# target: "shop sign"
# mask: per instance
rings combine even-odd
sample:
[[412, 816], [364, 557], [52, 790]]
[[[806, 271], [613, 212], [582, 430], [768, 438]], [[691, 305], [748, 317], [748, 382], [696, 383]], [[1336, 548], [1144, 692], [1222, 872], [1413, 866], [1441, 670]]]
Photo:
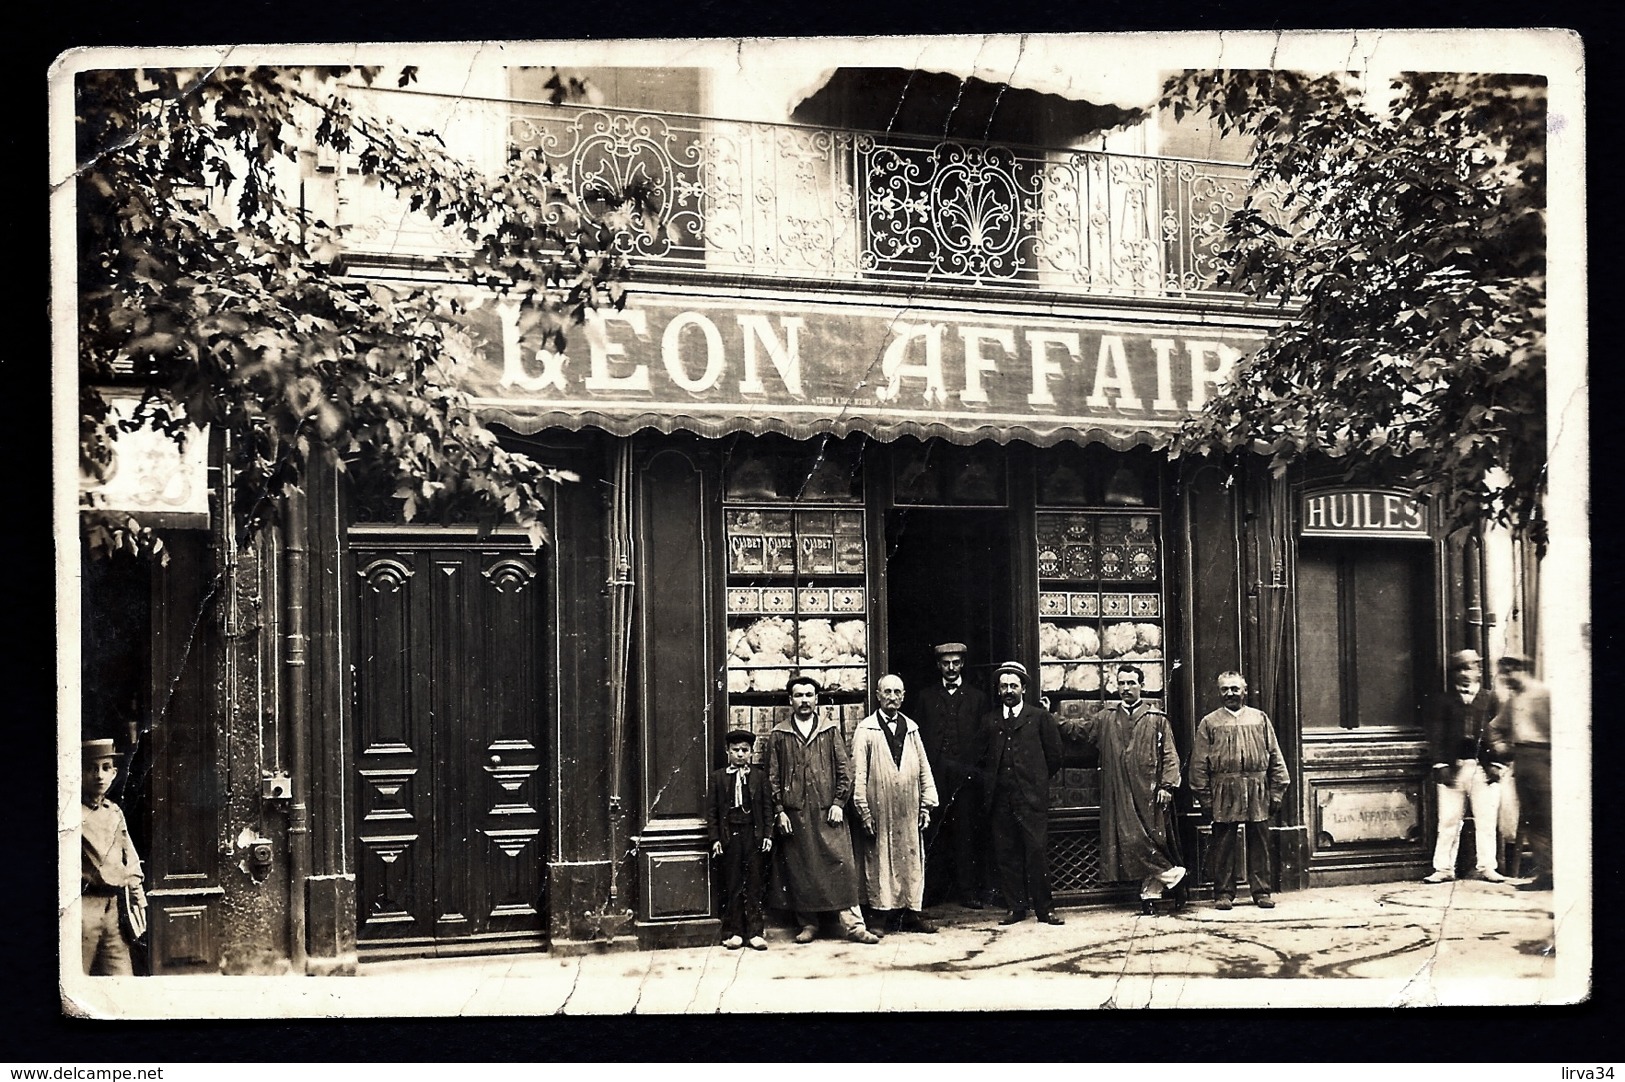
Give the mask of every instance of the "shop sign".
[[1380, 488], [1336, 488], [1307, 491], [1302, 495], [1300, 509], [1300, 534], [1309, 537], [1364, 537], [1429, 539], [1430, 535], [1426, 504], [1403, 490]]
[[[208, 527], [209, 519], [207, 472], [208, 428], [191, 429], [179, 442], [148, 424], [131, 431], [118, 431], [112, 440], [112, 459], [101, 482], [81, 481], [81, 507], [126, 512], [141, 518], [148, 525], [168, 527]], [[133, 416], [139, 396], [133, 393], [102, 390], [111, 410], [110, 419], [127, 419]]]
[[761, 420], [777, 430], [826, 429], [835, 421], [872, 429], [893, 425], [947, 428], [993, 436], [1001, 426], [1036, 431], [1099, 426], [1127, 431], [1168, 431], [1203, 405], [1238, 360], [1262, 340], [1255, 331], [936, 310], [711, 298], [638, 298], [622, 310], [593, 313], [559, 354], [521, 331], [517, 309], [498, 303], [480, 307], [469, 327], [483, 342], [464, 383], [479, 404], [529, 416], [625, 417], [673, 415], [711, 421]]
[[1358, 843], [1413, 841], [1419, 836], [1421, 813], [1419, 792], [1413, 787], [1332, 789], [1322, 787], [1316, 791], [1317, 831], [1320, 845], [1343, 845]]

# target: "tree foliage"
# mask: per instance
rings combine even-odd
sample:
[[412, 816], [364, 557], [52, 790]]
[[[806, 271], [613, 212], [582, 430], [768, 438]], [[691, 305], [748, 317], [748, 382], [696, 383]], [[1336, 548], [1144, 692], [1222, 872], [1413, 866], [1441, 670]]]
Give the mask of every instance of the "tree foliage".
[[[77, 85], [81, 469], [93, 479], [105, 472], [116, 426], [102, 389], [120, 384], [141, 389], [141, 406], [125, 427], [148, 422], [177, 437], [191, 426], [209, 425], [220, 441], [235, 497], [236, 528], [246, 534], [265, 519], [313, 461], [328, 460], [392, 494], [408, 521], [428, 513], [523, 525], [538, 545], [547, 488], [569, 476], [502, 447], [454, 379], [464, 348], [456, 330], [472, 298], [493, 291], [518, 300], [523, 321], [556, 341], [593, 306], [621, 304], [626, 265], [608, 244], [609, 229], [645, 209], [640, 192], [611, 193], [610, 205], [588, 208], [532, 155], [513, 154], [501, 175], [487, 176], [447, 153], [433, 133], [413, 133], [357, 110], [342, 87], [378, 78], [377, 68], [87, 71]], [[444, 280], [477, 285], [479, 290], [447, 289], [444, 283], [386, 285], [344, 274], [341, 229], [306, 212], [297, 197], [300, 156], [322, 147], [341, 153], [366, 179], [400, 195], [406, 205], [459, 236], [466, 251], [443, 261]], [[91, 511], [82, 516], [91, 551], [158, 549], [157, 535], [128, 515]]]
[[1385, 85], [1365, 86], [1357, 75], [1306, 76], [1282, 71], [1192, 71], [1168, 81], [1161, 104], [1176, 116], [1207, 113], [1223, 132], [1252, 135], [1256, 148], [1251, 185], [1243, 204], [1229, 220], [1224, 254], [1229, 281], [1256, 298], [1276, 301], [1290, 314], [1258, 352], [1238, 365], [1231, 381], [1182, 431], [1177, 448], [1197, 452], [1264, 451], [1278, 473], [1301, 458], [1341, 459], [1351, 476], [1395, 477], [1440, 503], [1452, 528], [1483, 521], [1504, 524], [1543, 540], [1542, 498], [1546, 482], [1545, 363], [1545, 81], [1508, 75], [1406, 73]]

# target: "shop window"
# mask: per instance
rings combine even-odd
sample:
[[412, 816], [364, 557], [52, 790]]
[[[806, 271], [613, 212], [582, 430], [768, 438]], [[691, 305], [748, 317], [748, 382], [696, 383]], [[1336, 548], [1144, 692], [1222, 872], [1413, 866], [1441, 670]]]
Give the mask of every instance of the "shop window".
[[1420, 694], [1424, 679], [1417, 660], [1431, 653], [1429, 548], [1408, 543], [1304, 541], [1300, 547], [1297, 571], [1299, 682], [1302, 723], [1305, 728], [1415, 727], [1419, 724]]
[[[1166, 585], [1158, 477], [1150, 456], [1065, 444], [1045, 451], [1039, 458], [1036, 567], [1038, 576], [1040, 689], [1055, 713], [1064, 718], [1085, 717], [1094, 704], [1115, 698], [1118, 664], [1135, 664], [1142, 672], [1145, 698], [1159, 702], [1166, 695]], [[1099, 805], [1099, 784], [1094, 751], [1068, 740], [1063, 768], [1051, 779], [1051, 808], [1081, 808]]]
[[891, 455], [894, 502], [899, 505], [932, 506], [982, 506], [1001, 507], [1006, 505], [1005, 456], [1001, 447], [985, 441], [965, 448], [939, 439], [923, 441], [904, 439], [895, 444]]
[[1066, 507], [1108, 506], [1113, 507], [1154, 507], [1158, 505], [1159, 475], [1158, 462], [1147, 449], [1138, 449], [1123, 454], [1094, 444], [1082, 447], [1072, 443], [1064, 443], [1042, 450], [1037, 468], [1038, 502], [1041, 506]]
[[755, 732], [759, 758], [771, 727], [788, 717], [787, 684], [792, 675], [805, 674], [821, 684], [823, 709], [834, 711], [848, 737], [865, 714], [869, 674], [868, 559], [861, 481], [864, 436], [796, 442], [780, 436], [738, 437], [729, 449], [724, 472], [724, 526], [726, 543], [727, 681], [730, 728]]

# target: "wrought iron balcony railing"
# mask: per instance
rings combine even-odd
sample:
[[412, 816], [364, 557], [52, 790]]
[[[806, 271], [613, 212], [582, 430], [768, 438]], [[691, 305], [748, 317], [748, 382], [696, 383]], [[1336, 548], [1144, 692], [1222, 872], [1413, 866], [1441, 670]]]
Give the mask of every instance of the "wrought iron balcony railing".
[[[1071, 149], [1048, 149], [602, 108], [487, 101], [455, 122], [506, 131], [505, 152], [534, 151], [576, 191], [590, 197], [639, 184], [662, 213], [662, 229], [633, 221], [614, 240], [636, 265], [754, 277], [855, 282], [869, 280], [1006, 287], [1072, 294], [1161, 297], [1224, 296], [1216, 254], [1226, 219], [1240, 204], [1248, 182], [1244, 166]], [[355, 190], [336, 209], [361, 249], [444, 253], [451, 241], [377, 201], [386, 197]], [[490, 137], [462, 139], [464, 146], [493, 145]]]

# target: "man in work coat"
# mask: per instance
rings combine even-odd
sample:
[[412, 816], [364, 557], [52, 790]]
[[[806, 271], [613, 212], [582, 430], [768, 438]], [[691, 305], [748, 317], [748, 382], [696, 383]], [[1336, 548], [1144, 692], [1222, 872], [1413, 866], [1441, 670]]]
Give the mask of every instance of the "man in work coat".
[[1163, 712], [1141, 698], [1143, 673], [1136, 665], [1122, 664], [1115, 670], [1120, 702], [1096, 709], [1088, 718], [1062, 720], [1064, 733], [1098, 748], [1101, 789], [1101, 851], [1102, 877], [1111, 881], [1140, 880], [1143, 912], [1155, 913], [1155, 902], [1184, 878], [1187, 870], [1173, 859], [1172, 797], [1182, 778], [1171, 726]]
[[1261, 711], [1245, 705], [1246, 681], [1239, 672], [1230, 671], [1220, 674], [1217, 683], [1223, 707], [1204, 716], [1197, 728], [1190, 766], [1190, 785], [1199, 802], [1208, 808], [1212, 817], [1212, 855], [1217, 909], [1232, 909], [1236, 874], [1238, 832], [1245, 829], [1248, 882], [1255, 905], [1265, 909], [1275, 907], [1270, 892], [1273, 879], [1267, 821], [1278, 812], [1291, 781], [1269, 717]]
[[853, 734], [852, 758], [854, 774], [853, 800], [863, 831], [855, 832], [854, 845], [859, 862], [863, 903], [878, 913], [887, 913], [888, 930], [934, 933], [936, 928], [922, 916], [925, 874], [924, 832], [939, 798], [917, 725], [901, 712], [905, 687], [900, 677], [888, 674], [877, 683], [880, 708], [862, 721]]
[[1014, 661], [1002, 664], [995, 673], [1000, 706], [986, 716], [984, 725], [987, 741], [983, 764], [987, 779], [984, 801], [992, 829], [993, 853], [1002, 890], [1011, 912], [999, 922], [1007, 926], [1024, 920], [1030, 905], [1041, 923], [1056, 925], [1066, 923], [1053, 910], [1047, 871], [1047, 830], [1049, 778], [1061, 765], [1063, 751], [1057, 722], [1051, 713], [1023, 702], [1028, 676], [1024, 666]]
[[845, 935], [855, 942], [874, 944], [879, 939], [866, 928], [859, 905], [859, 877], [843, 808], [852, 793], [852, 773], [845, 742], [835, 720], [818, 715], [818, 684], [806, 676], [795, 676], [788, 683], [792, 714], [769, 732], [765, 758], [778, 833], [773, 862], [775, 901], [794, 912], [800, 927], [794, 941], [805, 944], [816, 938], [821, 913], [835, 912]]
[[927, 834], [927, 896], [932, 899], [950, 897], [969, 909], [981, 909], [982, 874], [985, 863], [983, 800], [978, 759], [987, 741], [981, 727], [989, 706], [986, 695], [963, 680], [964, 657], [967, 649], [964, 643], [950, 642], [934, 646], [941, 678], [918, 691], [912, 715], [917, 722], [941, 803], [939, 815]]

